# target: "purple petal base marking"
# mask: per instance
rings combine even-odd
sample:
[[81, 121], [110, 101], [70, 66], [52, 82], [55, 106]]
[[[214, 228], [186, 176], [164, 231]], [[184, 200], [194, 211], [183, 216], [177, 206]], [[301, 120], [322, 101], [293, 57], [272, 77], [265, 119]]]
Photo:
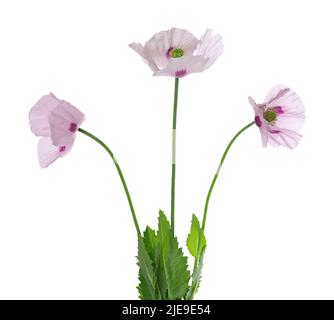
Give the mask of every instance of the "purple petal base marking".
[[263, 126], [262, 125], [262, 122], [259, 116], [255, 116], [255, 124], [259, 127]]
[[79, 126], [75, 123], [70, 123], [69, 130], [70, 132], [75, 133], [77, 131], [78, 127]]
[[180, 78], [184, 77], [187, 73], [187, 71], [183, 69], [184, 70], [178, 70], [175, 72], [175, 76], [176, 78]]
[[66, 150], [66, 146], [60, 146], [59, 149], [60, 154], [61, 153], [65, 151]]
[[166, 56], [169, 60], [171, 58], [171, 54], [170, 54], [173, 49], [174, 48], [169, 48], [167, 52], [166, 51]]
[[282, 107], [278, 106], [272, 108], [275, 112], [277, 114], [284, 114], [284, 111]]
[[282, 131], [279, 130], [276, 130], [273, 129], [268, 131], [271, 133], [274, 134], [278, 134]]

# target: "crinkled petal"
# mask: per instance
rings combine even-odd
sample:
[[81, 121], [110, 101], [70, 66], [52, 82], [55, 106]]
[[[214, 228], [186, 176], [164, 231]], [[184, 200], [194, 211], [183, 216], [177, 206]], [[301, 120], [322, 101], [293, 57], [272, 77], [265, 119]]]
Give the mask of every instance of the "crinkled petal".
[[265, 104], [271, 107], [282, 107], [283, 113], [278, 115], [276, 123], [278, 127], [289, 129], [287, 130], [299, 131], [303, 125], [305, 120], [305, 115], [304, 106], [299, 96], [291, 89], [283, 85], [278, 85], [271, 89], [267, 96], [265, 100]]
[[36, 135], [45, 137], [50, 135], [50, 129], [49, 122], [48, 118], [52, 110], [54, 110], [61, 101], [52, 94], [48, 94], [50, 95], [45, 95], [32, 107], [30, 111], [29, 116], [31, 131]]
[[151, 69], [154, 73], [155, 72], [158, 70], [159, 70], [157, 66], [151, 58], [150, 56], [144, 53], [144, 48], [141, 44], [137, 43], [132, 43], [128, 45], [131, 48], [139, 54], [142, 58], [148, 65]]
[[223, 52], [224, 48], [221, 36], [217, 34], [213, 37], [211, 33], [212, 32], [209, 28], [202, 37], [200, 41], [200, 44], [197, 50], [196, 55], [199, 55], [208, 58], [208, 62], [205, 68], [209, 68], [217, 59]]
[[78, 109], [66, 101], [62, 100], [60, 104], [50, 113], [49, 119], [51, 134], [50, 136], [53, 144], [57, 146], [69, 144], [73, 139], [75, 135], [77, 130], [84, 120], [84, 114]]
[[45, 138], [41, 138], [38, 144], [38, 156], [40, 165], [42, 168], [46, 168], [55, 161], [59, 158], [64, 156], [68, 154], [68, 153], [71, 149], [73, 145], [74, 140], [72, 140], [69, 144], [62, 146], [54, 146], [51, 139], [48, 137], [43, 137]]
[[283, 85], [278, 85], [271, 89], [266, 98], [264, 104], [272, 107], [279, 106], [283, 108], [285, 112], [292, 113], [300, 114], [304, 114], [304, 106], [299, 96], [291, 89]]
[[187, 75], [192, 73], [201, 72], [204, 70], [208, 60], [203, 57], [199, 56], [191, 56], [189, 57], [184, 57], [177, 59], [172, 60], [167, 66], [165, 69], [157, 71], [154, 75], [157, 76], [170, 76], [178, 78], [181, 78]]
[[278, 85], [277, 85], [270, 90], [265, 99], [264, 104], [269, 105], [273, 104], [277, 105], [277, 100], [286, 94], [290, 89], [284, 85], [280, 84]]
[[271, 145], [276, 146], [284, 146], [293, 149], [298, 145], [302, 137], [300, 134], [294, 131], [286, 129], [277, 129], [269, 131], [268, 132], [268, 141]]
[[168, 53], [170, 49], [177, 48], [181, 48], [184, 52], [184, 56], [192, 56], [197, 47], [200, 41], [195, 37], [188, 31], [183, 29], [173, 28], [167, 31], [162, 31], [156, 34], [148, 41], [146, 43], [143, 49], [144, 55], [152, 60], [156, 64], [159, 69], [163, 69], [167, 67], [167, 66], [171, 60], [178, 60], [181, 58], [171, 58]]
[[284, 129], [292, 130], [298, 132], [302, 127], [305, 121], [305, 117], [303, 113], [296, 113], [296, 114], [285, 112], [286, 113], [277, 116], [276, 124], [279, 128]]
[[262, 108], [257, 104], [253, 98], [249, 96], [248, 99], [249, 102], [253, 108], [254, 111], [256, 115], [260, 115], [260, 113], [262, 117], [261, 110], [262, 112]]
[[268, 133], [265, 120], [263, 117], [263, 110], [260, 104], [259, 106], [252, 97], [248, 97], [249, 102], [252, 106], [255, 114], [255, 122], [258, 127], [261, 134], [262, 142], [263, 147], [266, 147], [268, 143]]
[[292, 149], [296, 147], [300, 141], [302, 137], [298, 132], [292, 130], [279, 128], [279, 127], [266, 124], [264, 119], [262, 117], [262, 125], [259, 129], [261, 134], [262, 142], [263, 147], [266, 147], [268, 143], [275, 147], [280, 146], [284, 146]]
[[269, 135], [267, 130], [265, 128], [261, 127], [262, 128], [259, 128], [261, 136], [262, 141], [262, 145], [263, 147], [267, 147]]
[[167, 38], [171, 39], [170, 40], [170, 43], [172, 48], [180, 48], [184, 50], [185, 55], [193, 55], [193, 54], [199, 43], [199, 41], [196, 37], [192, 36], [194, 35], [188, 31], [184, 29], [177, 28], [173, 28], [165, 33], [167, 33]]

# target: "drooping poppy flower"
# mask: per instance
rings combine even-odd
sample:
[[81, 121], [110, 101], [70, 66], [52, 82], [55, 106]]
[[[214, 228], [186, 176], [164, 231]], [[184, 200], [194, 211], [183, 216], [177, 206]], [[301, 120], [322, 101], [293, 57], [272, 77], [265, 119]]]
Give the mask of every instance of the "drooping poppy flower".
[[263, 147], [267, 146], [268, 143], [274, 146], [285, 146], [291, 149], [295, 148], [298, 144], [302, 136], [298, 133], [305, 122], [304, 106], [298, 95], [291, 89], [283, 85], [278, 85], [271, 89], [263, 103], [258, 104], [249, 96], [249, 102], [253, 107], [255, 114], [255, 123], [259, 129], [262, 137]]
[[209, 68], [223, 52], [223, 43], [220, 35], [211, 36], [211, 30], [207, 30], [200, 40], [195, 37], [187, 30], [177, 28], [173, 28], [167, 31], [162, 31], [154, 35], [150, 40], [146, 42], [144, 46], [138, 43], [131, 43], [129, 46], [138, 53], [149, 66], [156, 76], [169, 76], [179, 78], [195, 72], [201, 72]]
[[75, 138], [77, 130], [84, 120], [84, 114], [79, 110], [68, 102], [67, 101], [58, 99], [55, 95], [51, 94], [42, 97], [32, 108], [29, 115], [31, 131], [37, 136], [43, 137], [39, 140], [38, 151], [39, 162], [42, 168], [46, 168], [56, 160], [61, 157], [65, 156], [72, 148]]

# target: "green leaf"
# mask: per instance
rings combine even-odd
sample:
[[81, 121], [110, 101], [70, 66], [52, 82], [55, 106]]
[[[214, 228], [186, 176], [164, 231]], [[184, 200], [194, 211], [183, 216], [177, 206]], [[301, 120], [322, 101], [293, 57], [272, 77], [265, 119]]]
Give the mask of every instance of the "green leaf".
[[153, 263], [155, 261], [155, 257], [157, 244], [157, 236], [155, 230], [154, 230], [149, 227], [148, 226], [144, 232], [144, 241], [146, 249]]
[[203, 250], [206, 246], [206, 241], [205, 236], [202, 229], [201, 230], [200, 224], [195, 214], [193, 214], [192, 219], [191, 225], [191, 229], [187, 239], [187, 246], [190, 253], [193, 257], [200, 257], [202, 254]]
[[192, 284], [189, 289], [185, 299], [188, 300], [192, 300], [197, 292], [200, 284], [202, 270], [203, 268], [203, 264], [204, 254], [205, 250], [203, 250], [198, 263], [193, 273], [192, 278]]
[[147, 226], [143, 236], [138, 239], [138, 254], [139, 276], [140, 283], [138, 287], [141, 299], [154, 299], [175, 300], [184, 298], [189, 291], [189, 286], [190, 274], [187, 268], [187, 259], [178, 245], [177, 239], [173, 236], [170, 225], [164, 213], [160, 210], [158, 222], [158, 231], [156, 232]]
[[137, 260], [138, 258], [139, 274], [139, 282], [138, 290], [140, 295], [140, 299], [148, 300], [152, 300], [156, 299], [156, 276], [153, 268], [152, 261], [147, 250], [145, 246], [144, 240], [139, 234], [138, 239], [138, 255]]
[[179, 248], [177, 240], [172, 234], [169, 223], [164, 213], [160, 210], [159, 216], [157, 238], [158, 244], [156, 252], [156, 271], [161, 294], [162, 298], [172, 300], [182, 299], [188, 291], [189, 287], [190, 272], [187, 269], [187, 259], [183, 254], [182, 249]]

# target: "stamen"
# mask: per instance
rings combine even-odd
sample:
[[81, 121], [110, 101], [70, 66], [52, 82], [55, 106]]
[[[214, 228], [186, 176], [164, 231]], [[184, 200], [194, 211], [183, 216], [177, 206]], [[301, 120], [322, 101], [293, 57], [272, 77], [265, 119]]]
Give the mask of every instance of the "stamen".
[[275, 110], [271, 109], [273, 108], [268, 108], [268, 109], [264, 111], [263, 116], [266, 121], [270, 123], [274, 122], [276, 120], [277, 116]]
[[277, 118], [277, 115], [281, 115], [284, 114], [284, 110], [283, 107], [279, 106], [274, 106], [276, 107], [264, 107], [264, 109], [263, 116], [266, 121], [270, 124], [274, 124]]
[[167, 57], [170, 58], [170, 57], [173, 58], [179, 58], [183, 56], [184, 54], [184, 50], [180, 48], [170, 48], [167, 52]]

